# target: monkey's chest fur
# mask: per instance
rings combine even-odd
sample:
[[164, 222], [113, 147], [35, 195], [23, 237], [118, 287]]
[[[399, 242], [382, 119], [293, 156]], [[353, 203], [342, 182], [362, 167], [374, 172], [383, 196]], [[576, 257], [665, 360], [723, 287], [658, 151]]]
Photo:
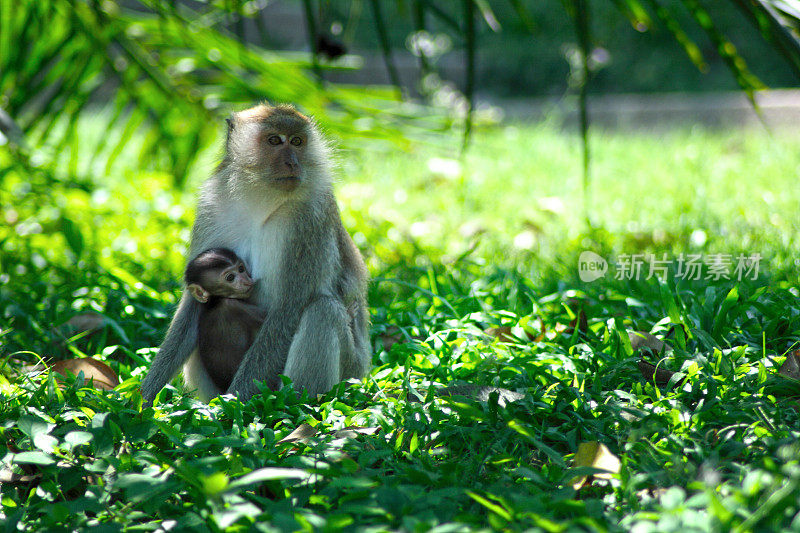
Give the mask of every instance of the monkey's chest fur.
[[244, 261], [256, 283], [251, 302], [266, 309], [278, 296], [277, 291], [281, 282], [280, 274], [282, 270], [290, 228], [281, 211], [273, 212], [266, 220], [263, 212], [233, 209], [220, 222], [221, 226], [233, 229], [221, 235], [227, 239], [225, 246], [231, 249]]
[[[301, 292], [311, 294], [333, 293], [339, 255], [332, 228], [320, 228], [319, 219], [325, 208], [319, 205], [287, 202], [281, 205], [232, 205], [217, 218], [221, 240], [217, 245], [230, 248], [244, 261], [256, 283], [255, 289], [250, 301], [263, 309], [279, 307], [287, 296], [284, 289], [291, 286], [296, 290], [299, 286], [287, 277], [303, 277]], [[316, 240], [310, 255], [300, 258], [299, 251], [312, 233]], [[309, 261], [313, 264], [297, 264]]]

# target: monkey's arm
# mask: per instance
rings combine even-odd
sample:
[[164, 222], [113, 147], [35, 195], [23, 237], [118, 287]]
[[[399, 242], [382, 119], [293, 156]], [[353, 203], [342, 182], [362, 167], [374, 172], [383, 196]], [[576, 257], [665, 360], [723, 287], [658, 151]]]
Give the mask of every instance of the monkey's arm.
[[341, 258], [341, 270], [337, 282], [340, 294], [348, 308], [352, 307], [356, 301], [364, 306], [368, 280], [368, 273], [363, 260], [351, 237], [339, 221], [336, 230], [337, 242]]
[[260, 328], [260, 324], [266, 319], [266, 311], [255, 304], [247, 302], [239, 302], [239, 309], [247, 323], [258, 323]]
[[200, 306], [186, 291], [182, 297], [164, 340], [161, 345], [148, 373], [142, 382], [141, 389], [144, 400], [150, 404], [157, 394], [172, 378], [177, 372], [180, 367], [188, 358], [197, 345], [198, 325]]
[[368, 372], [371, 362], [371, 349], [369, 337], [369, 318], [366, 297], [369, 277], [367, 269], [362, 257], [349, 234], [339, 221], [337, 228], [337, 238], [342, 260], [342, 267], [337, 284], [345, 306], [348, 318], [349, 338], [352, 345], [352, 350], [343, 352], [343, 357], [340, 362], [341, 378], [362, 377]]

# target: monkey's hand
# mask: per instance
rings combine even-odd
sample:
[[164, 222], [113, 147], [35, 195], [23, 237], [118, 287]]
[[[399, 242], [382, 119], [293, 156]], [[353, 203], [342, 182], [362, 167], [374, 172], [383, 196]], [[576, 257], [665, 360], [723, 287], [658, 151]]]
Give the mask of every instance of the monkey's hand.
[[283, 373], [288, 353], [296, 327], [295, 313], [291, 313], [281, 310], [282, 312], [273, 311], [268, 313], [251, 346], [245, 355], [227, 391], [230, 394], [235, 394], [241, 401], [246, 401], [259, 392], [257, 382], [264, 381], [275, 391], [280, 385], [279, 374]]

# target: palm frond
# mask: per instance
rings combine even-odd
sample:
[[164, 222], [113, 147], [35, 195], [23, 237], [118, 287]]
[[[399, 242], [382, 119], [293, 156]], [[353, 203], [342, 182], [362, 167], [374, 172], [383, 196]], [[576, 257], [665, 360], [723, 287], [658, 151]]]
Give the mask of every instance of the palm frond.
[[748, 19], [759, 29], [766, 40], [771, 42], [800, 78], [800, 2], [793, 0], [774, 1], [762, 0], [734, 0]]
[[[24, 135], [56, 172], [63, 170], [86, 175], [112, 172], [122, 154], [138, 154], [138, 167], [171, 171], [178, 185], [184, 182], [199, 150], [216, 139], [220, 119], [234, 107], [242, 107], [261, 100], [297, 103], [335, 131], [339, 128], [369, 136], [373, 132], [348, 125], [364, 114], [358, 112], [370, 99], [347, 98], [348, 88], [340, 88], [338, 105], [347, 111], [330, 121], [331, 92], [321, 88], [308, 74], [309, 62], [294, 55], [273, 53], [242, 42], [226, 30], [224, 11], [208, 6], [201, 10], [167, 0], [145, 0], [133, 7], [77, 0], [21, 0], [8, 12], [9, 2], [0, 2], [2, 25], [0, 36], [0, 100], [6, 113], [19, 125]], [[108, 131], [122, 132], [114, 136], [103, 136], [87, 151], [79, 119], [90, 114]], [[388, 92], [379, 97], [391, 101]]]

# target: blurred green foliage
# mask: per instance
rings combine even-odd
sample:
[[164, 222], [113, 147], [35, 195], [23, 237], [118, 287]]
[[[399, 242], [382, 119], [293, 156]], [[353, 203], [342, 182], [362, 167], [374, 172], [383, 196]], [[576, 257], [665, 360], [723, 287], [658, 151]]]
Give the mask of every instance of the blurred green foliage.
[[[219, 27], [222, 10], [209, 5], [204, 12], [173, 2], [144, 2], [139, 11], [113, 2], [88, 2], [72, 0], [4, 2], [0, 3], [0, 107], [8, 116], [1, 130], [12, 142], [2, 150], [11, 150], [11, 158], [0, 171], [15, 165], [34, 167], [50, 179], [85, 180], [91, 175], [108, 174], [122, 153], [138, 158], [140, 169], [168, 169], [182, 185], [198, 152], [210, 145], [223, 118], [233, 110], [245, 108], [260, 100], [295, 103], [317, 119], [324, 128], [344, 139], [358, 137], [404, 143], [395, 123], [402, 119], [408, 131], [419, 128], [429, 133], [449, 126], [448, 117], [395, 101], [392, 92], [382, 88], [322, 87], [305, 72], [309, 62], [294, 55], [276, 53], [242, 43]], [[108, 134], [92, 139], [91, 149], [78, 125], [81, 116], [92, 116], [102, 121]], [[9, 120], [19, 126], [24, 137], [15, 138]]]
[[[736, 90], [739, 86], [724, 61], [682, 0], [660, 0], [636, 2], [612, 1], [589, 2], [595, 74], [590, 87], [591, 93]], [[561, 94], [568, 89], [568, 79], [574, 66], [574, 55], [579, 52], [572, 21], [559, 3], [530, 0], [522, 2], [498, 1], [489, 2], [494, 28], [482, 20], [478, 27], [477, 44], [479, 51], [475, 84], [484, 94], [523, 97]], [[772, 87], [798, 86], [798, 73], [759, 33], [759, 27], [748, 22], [737, 2], [702, 2], [721, 33], [728, 36], [741, 56], [766, 85]], [[358, 10], [350, 0], [333, 0], [320, 8], [327, 30], [334, 25], [342, 26], [341, 43], [355, 51], [379, 49], [378, 37], [367, 9]], [[433, 60], [463, 65], [465, 41], [453, 30], [452, 20], [460, 21], [462, 8], [457, 1], [439, 6], [451, 15], [449, 22], [428, 11], [425, 30], [446, 43], [444, 50], [437, 50], [432, 41], [425, 41], [434, 52]], [[428, 5], [423, 2], [386, 2], [384, 13], [394, 23], [389, 26], [389, 41], [397, 55], [409, 53], [417, 27], [412, 16], [414, 4]], [[690, 57], [673, 32], [678, 27], [693, 50]], [[267, 37], [270, 46], [281, 50], [286, 43]], [[463, 88], [464, 79], [454, 79], [455, 84]], [[521, 16], [516, 4], [522, 5], [526, 16]]]

